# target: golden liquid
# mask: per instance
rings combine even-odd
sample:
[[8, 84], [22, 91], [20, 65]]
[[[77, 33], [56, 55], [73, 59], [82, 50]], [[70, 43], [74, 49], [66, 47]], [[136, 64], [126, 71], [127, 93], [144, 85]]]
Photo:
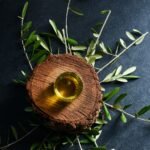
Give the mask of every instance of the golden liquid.
[[71, 102], [71, 101], [79, 96], [83, 88], [83, 84], [82, 81], [78, 75], [72, 72], [66, 72], [62, 74], [56, 79], [56, 80], [54, 84], [54, 91], [57, 97], [58, 97], [62, 100], [66, 102]]

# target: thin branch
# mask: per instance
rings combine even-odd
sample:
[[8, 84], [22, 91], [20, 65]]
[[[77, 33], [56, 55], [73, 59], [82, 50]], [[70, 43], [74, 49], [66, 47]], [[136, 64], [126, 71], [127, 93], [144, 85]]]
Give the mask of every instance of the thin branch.
[[78, 135], [76, 135], [76, 137], [80, 150], [84, 150], [83, 149], [80, 142]]
[[66, 30], [62, 29], [63, 36], [64, 38], [64, 42], [66, 53], [67, 55], [68, 53], [68, 51], [66, 39], [65, 31]]
[[[68, 33], [68, 16], [71, 2], [71, 0], [68, 0], [68, 3], [66, 13], [65, 24], [66, 36], [67, 40], [69, 38]], [[68, 46], [69, 49], [71, 55], [72, 53], [69, 43]]]
[[105, 20], [102, 26], [97, 38], [95, 43], [93, 47], [93, 49], [95, 49], [98, 43], [103, 31], [106, 24], [108, 20], [111, 13], [111, 11], [110, 9]]
[[103, 102], [104, 104], [110, 108], [115, 109], [115, 110], [125, 114], [126, 115], [132, 118], [142, 121], [150, 123], [150, 120], [138, 117], [136, 117], [136, 116], [129, 113], [121, 109], [117, 108], [116, 108], [112, 105], [105, 102]]
[[139, 40], [142, 38], [143, 38], [149, 33], [147, 32], [145, 33], [138, 38], [129, 45], [121, 52], [115, 57], [111, 60], [105, 65], [97, 71], [97, 75], [98, 74], [103, 70], [106, 68], [116, 60], [122, 55], [131, 47]]
[[36, 130], [37, 130], [39, 126], [36, 127], [31, 130], [26, 134], [22, 137], [13, 142], [1, 147], [0, 146], [0, 150], [3, 150], [8, 148], [21, 141], [24, 139]]
[[28, 63], [31, 70], [33, 70], [33, 67], [29, 58], [28, 54], [27, 54], [25, 45], [24, 41], [22, 37], [23, 37], [23, 30], [22, 29], [24, 25], [24, 18], [21, 18], [21, 41], [24, 52], [24, 54]]

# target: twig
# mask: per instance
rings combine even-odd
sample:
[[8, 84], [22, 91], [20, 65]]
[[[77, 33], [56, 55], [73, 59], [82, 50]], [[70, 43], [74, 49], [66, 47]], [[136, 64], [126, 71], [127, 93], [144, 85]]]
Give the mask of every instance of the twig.
[[[69, 38], [68, 33], [68, 16], [71, 2], [71, 0], [69, 0], [68, 3], [66, 13], [65, 24], [66, 36], [67, 40]], [[72, 53], [69, 43], [68, 45], [70, 53], [71, 55]]]
[[93, 49], [95, 49], [98, 43], [103, 31], [106, 24], [108, 20], [111, 13], [111, 11], [110, 9], [105, 20], [102, 26], [97, 38], [95, 43], [93, 47]]
[[139, 40], [144, 37], [149, 33], [147, 32], [145, 33], [138, 38], [129, 45], [121, 52], [115, 57], [111, 60], [105, 65], [97, 71], [97, 75], [98, 74], [107, 67], [111, 64], [123, 54], [131, 47]]
[[22, 37], [23, 37], [23, 30], [22, 29], [24, 25], [24, 18], [21, 18], [21, 41], [24, 52], [26, 58], [28, 63], [31, 70], [33, 70], [33, 67], [29, 58], [28, 54], [27, 54], [25, 45], [24, 41]]
[[112, 105], [105, 102], [103, 102], [104, 104], [110, 108], [115, 109], [115, 110], [125, 114], [126, 115], [132, 118], [142, 121], [150, 123], [150, 120], [138, 117], [136, 117], [136, 116], [129, 113], [121, 109], [117, 108], [116, 108]]
[[26, 134], [22, 137], [13, 142], [1, 147], [0, 146], [0, 150], [3, 150], [8, 148], [21, 141], [24, 139], [36, 130], [37, 130], [39, 126], [36, 127], [31, 130]]
[[67, 55], [68, 53], [68, 51], [66, 39], [65, 31], [66, 30], [62, 29], [63, 36], [64, 38], [64, 42], [66, 53]]
[[78, 135], [76, 135], [76, 137], [80, 150], [84, 150], [83, 149], [80, 142]]

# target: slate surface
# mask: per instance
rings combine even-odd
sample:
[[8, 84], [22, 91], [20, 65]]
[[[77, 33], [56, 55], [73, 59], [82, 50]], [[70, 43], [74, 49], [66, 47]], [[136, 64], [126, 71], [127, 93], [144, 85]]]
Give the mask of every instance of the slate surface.
[[[19, 35], [20, 27], [20, 23], [17, 17], [20, 13], [24, 1], [0, 0], [0, 73], [0, 128], [7, 131], [7, 126], [19, 120], [23, 120], [23, 116], [25, 116], [23, 109], [26, 104], [25, 92], [24, 88], [16, 86], [10, 81], [17, 77], [21, 69], [28, 69], [21, 45]], [[80, 41], [84, 42], [91, 36], [90, 27], [103, 19], [99, 14], [99, 11], [105, 9], [112, 9], [112, 14], [107, 26], [105, 29], [101, 39], [108, 44], [113, 47], [116, 40], [121, 37], [124, 37], [124, 32], [133, 28], [137, 28], [144, 32], [150, 31], [150, 0], [139, 0], [141, 1], [133, 0], [98, 0], [74, 0], [73, 5], [81, 9], [85, 13], [85, 17], [78, 17], [72, 14], [69, 15], [69, 34]], [[134, 65], [138, 66], [137, 74], [143, 77], [142, 79], [130, 82], [128, 85], [121, 84], [122, 90], [130, 93], [126, 100], [126, 103], [133, 103], [133, 108], [128, 110], [130, 112], [134, 112], [143, 106], [150, 104], [150, 66], [150, 37], [148, 36], [142, 45], [135, 47], [130, 50], [118, 61], [116, 65], [122, 64], [125, 68]], [[124, 125], [119, 122], [116, 114], [114, 118], [109, 125], [104, 128], [101, 138], [98, 143], [101, 144], [106, 144], [108, 149], [114, 148], [117, 150], [150, 150], [150, 125], [137, 121], [129, 119], [129, 123]], [[48, 31], [49, 29], [48, 19], [50, 18], [55, 20], [60, 27], [64, 27], [64, 22], [66, 5], [64, 1], [56, 0], [30, 0], [30, 7], [28, 16], [28, 20], [32, 20], [36, 30], [41, 31]], [[10, 149], [15, 150], [28, 150], [27, 144], [31, 142], [27, 140]], [[101, 79], [108, 71], [113, 69], [115, 65], [113, 65], [101, 73]], [[110, 86], [116, 86], [115, 84]]]

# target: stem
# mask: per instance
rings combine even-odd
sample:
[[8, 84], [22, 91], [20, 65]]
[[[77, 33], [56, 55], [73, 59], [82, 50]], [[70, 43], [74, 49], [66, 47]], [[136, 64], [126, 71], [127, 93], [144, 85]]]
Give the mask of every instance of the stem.
[[[71, 0], [69, 0], [68, 3], [66, 13], [65, 24], [66, 36], [67, 40], [69, 36], [68, 35], [68, 16], [71, 2]], [[70, 53], [71, 55], [72, 53], [69, 43], [68, 45]]]
[[67, 55], [68, 53], [68, 51], [66, 39], [65, 31], [66, 30], [62, 29], [63, 36], [64, 38], [64, 42], [66, 53]]
[[28, 63], [31, 70], [33, 70], [33, 67], [30, 61], [28, 54], [27, 54], [25, 45], [24, 41], [22, 37], [23, 37], [23, 30], [22, 30], [24, 23], [24, 18], [21, 18], [21, 41], [24, 52], [24, 54]]
[[78, 135], [76, 135], [76, 137], [80, 150], [84, 150], [83, 149], [80, 142]]
[[111, 64], [122, 55], [131, 47], [139, 40], [144, 37], [149, 33], [147, 32], [142, 35], [129, 45], [121, 52], [115, 57], [111, 60], [105, 65], [97, 71], [97, 75], [98, 74], [103, 70], [109, 66]]
[[104, 104], [110, 108], [115, 109], [115, 110], [125, 114], [126, 115], [132, 118], [142, 121], [150, 123], [150, 120], [138, 117], [136, 117], [136, 116], [129, 113], [121, 109], [117, 108], [116, 108], [112, 105], [105, 102], [103, 102]]
[[8, 148], [21, 141], [24, 139], [36, 130], [37, 130], [39, 126], [36, 127], [31, 130], [26, 134], [22, 137], [13, 142], [6, 145], [2, 147], [0, 147], [0, 150], [3, 150]]
[[95, 43], [93, 47], [93, 49], [95, 49], [98, 43], [103, 31], [106, 24], [108, 20], [111, 13], [111, 11], [110, 9], [105, 20], [102, 26], [97, 38]]

